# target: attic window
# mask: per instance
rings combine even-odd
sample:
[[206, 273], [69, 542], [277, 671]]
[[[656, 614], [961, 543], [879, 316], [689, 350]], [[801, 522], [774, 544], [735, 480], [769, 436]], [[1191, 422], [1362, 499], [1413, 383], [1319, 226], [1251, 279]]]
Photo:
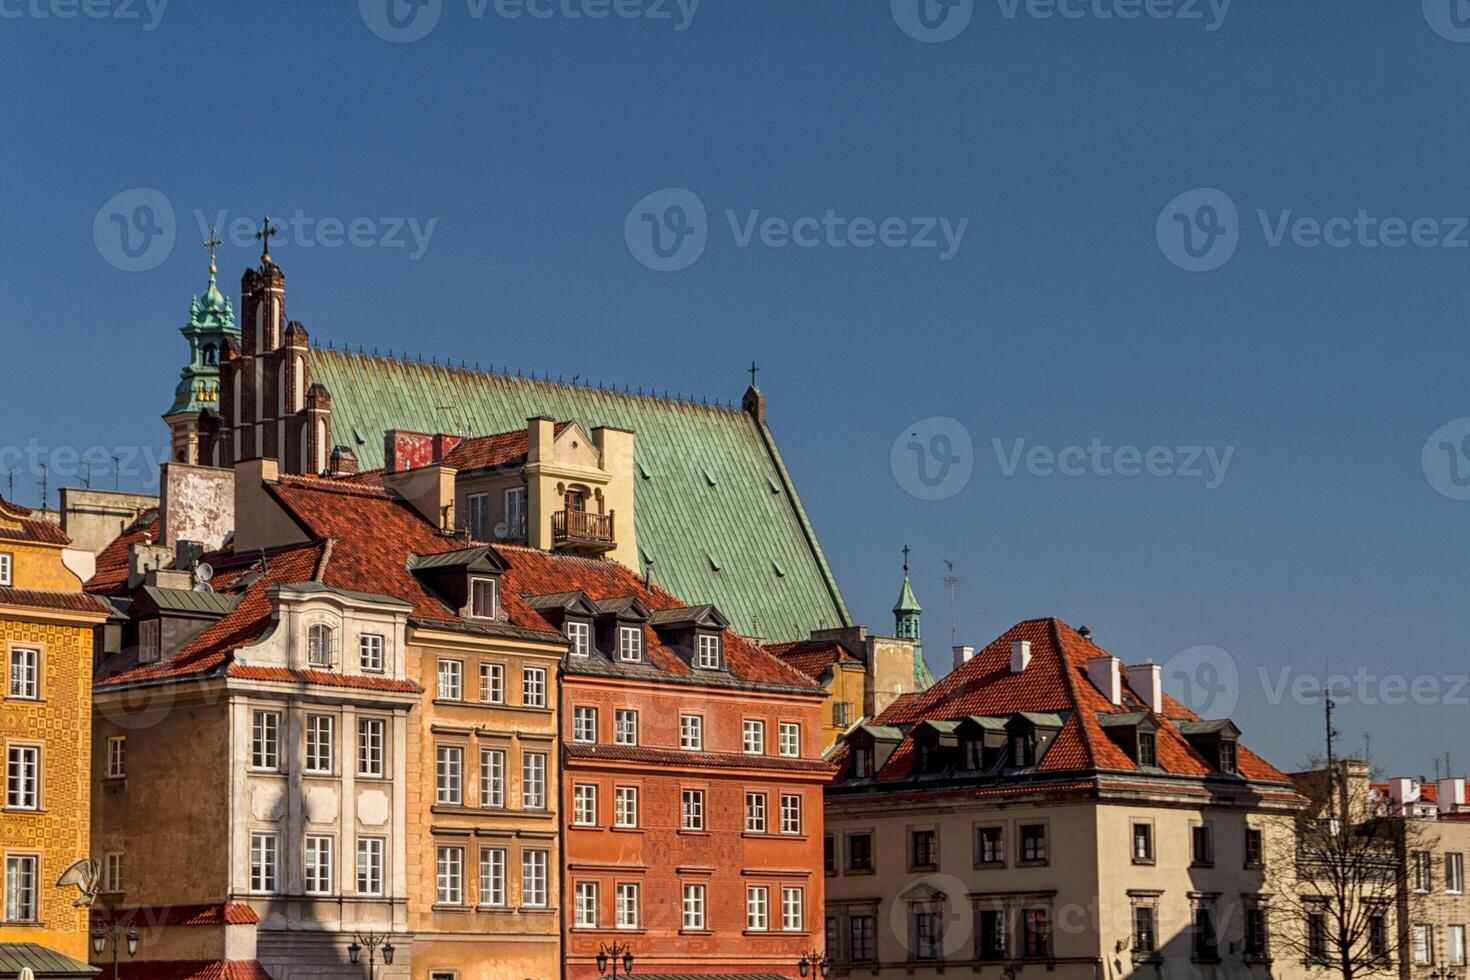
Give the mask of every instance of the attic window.
[[723, 665], [723, 645], [721, 637], [718, 633], [702, 632], [697, 635], [697, 658], [696, 663], [699, 669], [708, 670], [720, 670]]
[[138, 659], [140, 663], [150, 663], [157, 662], [161, 656], [161, 624], [158, 618], [139, 622], [138, 627]]
[[643, 661], [643, 645], [644, 635], [641, 627], [624, 625], [619, 627], [618, 634], [618, 655], [620, 662], [635, 663]]
[[1033, 766], [1035, 762], [1036, 739], [1034, 733], [1028, 731], [1011, 735], [1011, 761], [1013, 766], [1017, 768], [1025, 768]]
[[1137, 735], [1137, 765], [1151, 767], [1157, 766], [1156, 735], [1151, 732], [1140, 731]]
[[493, 619], [497, 617], [498, 609], [498, 581], [493, 578], [472, 578], [470, 585], [471, 598], [469, 615], [474, 618], [485, 619]]
[[572, 656], [584, 658], [590, 656], [591, 642], [591, 628], [589, 623], [584, 620], [576, 619], [568, 619], [565, 624], [565, 632], [570, 644]]
[[853, 749], [853, 777], [858, 778], [865, 778], [872, 775], [874, 766], [874, 751], [872, 746], [860, 746]]
[[308, 663], [309, 667], [330, 669], [335, 661], [333, 657], [335, 642], [334, 632], [330, 626], [318, 624], [310, 628], [308, 632]]
[[1223, 773], [1233, 774], [1238, 772], [1237, 759], [1237, 749], [1236, 742], [1231, 739], [1221, 739], [1219, 746], [1219, 770]]

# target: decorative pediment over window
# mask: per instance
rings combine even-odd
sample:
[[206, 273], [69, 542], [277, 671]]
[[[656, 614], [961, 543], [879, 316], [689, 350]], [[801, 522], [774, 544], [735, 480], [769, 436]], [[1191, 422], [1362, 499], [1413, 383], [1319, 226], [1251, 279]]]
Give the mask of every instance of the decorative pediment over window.
[[495, 550], [488, 546], [477, 546], [471, 548], [429, 555], [410, 555], [407, 568], [460, 615], [483, 619], [493, 619], [499, 617], [499, 576], [510, 567]]
[[898, 897], [899, 901], [911, 904], [937, 904], [947, 902], [948, 895], [928, 883], [922, 881], [901, 892]]

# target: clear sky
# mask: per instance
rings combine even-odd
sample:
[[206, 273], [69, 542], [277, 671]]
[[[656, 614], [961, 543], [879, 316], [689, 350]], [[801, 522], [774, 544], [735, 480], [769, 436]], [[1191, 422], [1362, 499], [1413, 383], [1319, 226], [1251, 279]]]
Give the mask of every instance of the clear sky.
[[39, 501], [35, 467], [12, 450], [44, 446], [57, 481], [76, 482], [67, 449], [165, 446], [162, 422], [184, 351], [177, 330], [205, 276], [199, 224], [222, 224], [221, 280], [230, 295], [255, 251], [228, 223], [268, 211], [284, 224], [273, 253], [288, 275], [288, 308], [316, 337], [738, 400], [756, 358], [777, 436], [855, 616], [889, 631], [902, 545], [912, 545], [931, 664], [942, 673], [951, 663], [943, 558], [956, 562], [959, 641], [983, 645], [1019, 619], [1056, 614], [1131, 663], [1152, 657], [1202, 685], [1275, 762], [1293, 766], [1321, 741], [1320, 708], [1295, 696], [1330, 672], [1350, 675], [1339, 722], [1349, 749], [1371, 731], [1374, 760], [1395, 774], [1429, 774], [1442, 752], [1470, 766], [1470, 605], [1466, 601], [1468, 423], [1439, 428], [1470, 415], [1467, 338], [1470, 44], [1449, 2], [1128, 0], [924, 0], [593, 0], [481, 0], [192, 3], [133, 0], [0, 0], [0, 83], [5, 91], [0, 222], [0, 434], [22, 503]]

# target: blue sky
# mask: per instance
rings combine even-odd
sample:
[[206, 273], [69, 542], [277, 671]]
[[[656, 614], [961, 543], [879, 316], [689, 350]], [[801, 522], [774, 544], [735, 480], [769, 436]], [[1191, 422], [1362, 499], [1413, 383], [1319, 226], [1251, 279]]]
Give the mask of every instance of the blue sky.
[[[1458, 420], [1470, 415], [1466, 330], [1470, 49], [1446, 0], [1417, 3], [1265, 2], [973, 0], [963, 30], [947, 41], [916, 41], [916, 1], [563, 1], [529, 9], [514, 0], [454, 0], [397, 15], [439, 16], [421, 40], [388, 42], [384, 2], [175, 4], [62, 0], [0, 0], [0, 81], [7, 90], [0, 239], [6, 448], [61, 448], [148, 446], [157, 453], [183, 345], [176, 332], [205, 276], [198, 223], [279, 214], [288, 226], [273, 252], [289, 277], [289, 311], [320, 338], [738, 400], [756, 358], [776, 433], [855, 615], [888, 630], [902, 544], [912, 545], [931, 663], [942, 673], [950, 663], [943, 557], [956, 561], [959, 641], [983, 644], [1019, 619], [1056, 614], [1132, 663], [1151, 657], [1208, 684], [1253, 742], [1290, 767], [1320, 741], [1320, 712], [1280, 686], [1357, 673], [1339, 721], [1351, 749], [1372, 731], [1375, 760], [1396, 774], [1429, 773], [1442, 752], [1470, 759], [1465, 572], [1470, 510], [1449, 463], [1466, 464]], [[703, 251], [667, 272], [632, 240], [649, 221], [676, 230], [670, 202], [702, 207]], [[173, 211], [173, 245], [128, 261], [107, 216], [162, 198]], [[903, 469], [909, 440], [963, 460], [938, 500]], [[219, 261], [227, 291], [256, 251], [225, 238]], [[1191, 271], [1179, 237], [1186, 226], [1209, 271]], [[21, 462], [16, 496], [36, 503], [35, 475]], [[961, 23], [927, 0], [939, 34]]]

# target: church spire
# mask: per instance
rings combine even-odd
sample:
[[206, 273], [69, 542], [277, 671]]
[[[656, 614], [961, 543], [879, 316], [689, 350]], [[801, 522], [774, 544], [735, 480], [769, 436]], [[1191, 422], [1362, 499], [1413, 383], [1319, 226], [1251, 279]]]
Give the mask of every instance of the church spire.
[[210, 255], [206, 290], [191, 300], [189, 320], [180, 330], [190, 347], [190, 357], [182, 370], [173, 403], [163, 417], [173, 433], [172, 457], [175, 461], [199, 465], [214, 465], [213, 441], [209, 426], [202, 423], [205, 418], [218, 413], [220, 392], [220, 355], [227, 341], [238, 339], [240, 334], [232, 304], [217, 287], [216, 249], [222, 243], [213, 227], [203, 247]]
[[912, 641], [914, 648], [914, 673], [916, 690], [924, 690], [933, 681], [923, 656], [921, 625], [922, 608], [913, 590], [910, 579], [910, 548], [906, 545], [903, 549], [903, 581], [899, 598], [894, 607], [896, 637]]

